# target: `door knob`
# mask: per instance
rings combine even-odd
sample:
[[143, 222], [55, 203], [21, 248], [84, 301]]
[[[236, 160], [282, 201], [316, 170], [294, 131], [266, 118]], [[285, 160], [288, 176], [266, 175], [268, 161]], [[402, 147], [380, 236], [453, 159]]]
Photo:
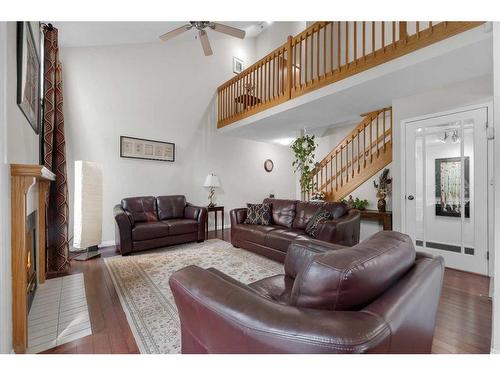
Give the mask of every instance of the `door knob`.
[[406, 198], [409, 200], [414, 200], [414, 196], [412, 195], [410, 195]]

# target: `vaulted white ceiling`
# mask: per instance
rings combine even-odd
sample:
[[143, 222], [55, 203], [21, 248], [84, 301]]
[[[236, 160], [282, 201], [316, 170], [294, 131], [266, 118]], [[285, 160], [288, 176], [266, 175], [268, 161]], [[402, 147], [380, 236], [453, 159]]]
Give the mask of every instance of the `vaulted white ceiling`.
[[[114, 45], [161, 42], [159, 36], [171, 30], [181, 26], [187, 23], [187, 21], [179, 22], [53, 22], [54, 26], [59, 29], [59, 43], [61, 47], [74, 47]], [[216, 21], [235, 27], [240, 28], [246, 31], [249, 38], [256, 36], [266, 27], [267, 23], [262, 21], [246, 22], [232, 22]], [[176, 41], [185, 41], [195, 39], [196, 32], [189, 31], [175, 38]], [[208, 29], [209, 39], [231, 38], [231, 37], [221, 33]]]

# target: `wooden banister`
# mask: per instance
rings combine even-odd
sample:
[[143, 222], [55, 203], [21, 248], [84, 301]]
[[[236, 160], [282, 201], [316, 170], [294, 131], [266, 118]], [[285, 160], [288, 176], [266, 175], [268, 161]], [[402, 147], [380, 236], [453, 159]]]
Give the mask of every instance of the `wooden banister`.
[[312, 193], [319, 191], [324, 192], [328, 200], [340, 200], [392, 161], [392, 109], [388, 107], [364, 114], [364, 118], [354, 128], [337, 146], [318, 163], [311, 173], [312, 192], [303, 195], [303, 199], [309, 199]]
[[344, 21], [329, 22], [321, 21], [313, 24], [296, 36], [289, 36], [286, 42], [217, 88], [217, 110], [218, 128], [222, 127], [287, 101], [399, 57], [478, 26], [484, 22], [394, 22], [374, 21], [369, 22]]

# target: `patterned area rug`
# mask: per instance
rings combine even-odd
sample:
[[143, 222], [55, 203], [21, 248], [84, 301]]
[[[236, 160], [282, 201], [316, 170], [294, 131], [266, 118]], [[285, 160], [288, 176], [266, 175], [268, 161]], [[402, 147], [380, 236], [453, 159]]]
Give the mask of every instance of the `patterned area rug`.
[[230, 243], [216, 239], [198, 243], [194, 243], [179, 245], [125, 257], [119, 256], [104, 259], [113, 281], [137, 344], [141, 353], [180, 353], [181, 347], [179, 318], [173, 296], [168, 284], [169, 277], [176, 271], [188, 265], [195, 265], [205, 268], [214, 267], [240, 281], [247, 284], [272, 275], [283, 273], [283, 265], [245, 250], [234, 248]]

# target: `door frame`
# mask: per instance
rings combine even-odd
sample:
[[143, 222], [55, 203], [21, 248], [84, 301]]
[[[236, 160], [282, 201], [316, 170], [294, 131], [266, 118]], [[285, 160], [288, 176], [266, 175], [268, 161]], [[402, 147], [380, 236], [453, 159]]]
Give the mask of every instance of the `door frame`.
[[[400, 168], [399, 175], [401, 178], [401, 191], [400, 198], [401, 218], [401, 231], [406, 234], [406, 192], [407, 188], [405, 168], [406, 170], [406, 126], [411, 123], [418, 121], [426, 120], [438, 117], [442, 117], [462, 112], [466, 112], [479, 109], [486, 109], [487, 113], [487, 124], [484, 125], [489, 128], [493, 128], [493, 101], [487, 101], [479, 104], [459, 107], [453, 109], [414, 117], [401, 120], [400, 125], [401, 142], [400, 153]], [[494, 167], [493, 140], [487, 139], [487, 158], [488, 162], [487, 171], [488, 186], [487, 203], [487, 250], [489, 254], [488, 267], [488, 276], [492, 277], [494, 274], [494, 259], [495, 257], [493, 244], [494, 238], [494, 192], [493, 177]]]

